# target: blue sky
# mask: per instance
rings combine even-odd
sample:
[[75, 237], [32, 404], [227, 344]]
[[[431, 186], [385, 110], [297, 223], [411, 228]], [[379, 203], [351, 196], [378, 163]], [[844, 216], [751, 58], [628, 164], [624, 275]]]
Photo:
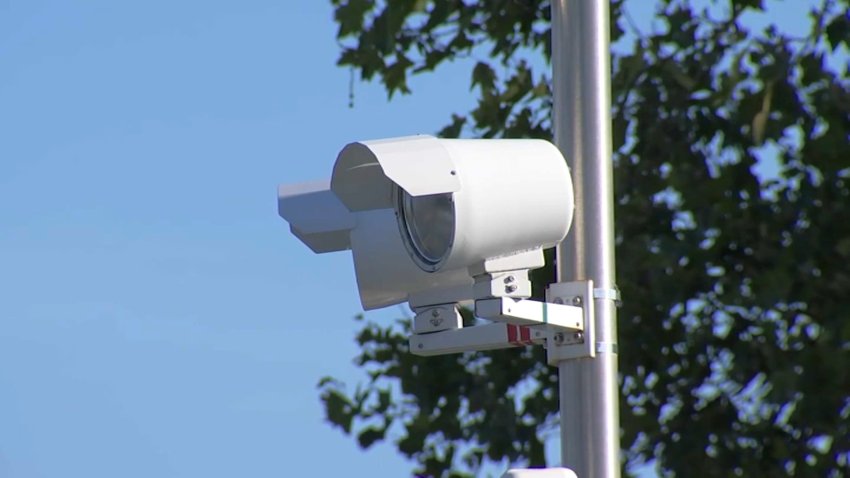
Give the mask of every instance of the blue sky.
[[[380, 86], [355, 83], [355, 109], [348, 108], [349, 72], [334, 66], [338, 52], [330, 4], [324, 1], [116, 1], [0, 0], [0, 477], [299, 476], [405, 476], [410, 468], [388, 445], [361, 453], [354, 441], [325, 425], [315, 386], [320, 376], [333, 375], [353, 383], [361, 376], [350, 360], [356, 353], [352, 316], [361, 311], [348, 254], [314, 255], [292, 236], [276, 212], [276, 184], [327, 178], [338, 150], [349, 141], [437, 131], [453, 112], [469, 109], [468, 71], [460, 64], [412, 81], [415, 95], [388, 101]], [[392, 320], [399, 308], [368, 313], [375, 320]]]
[[[367, 475], [404, 476], [409, 467], [388, 445], [362, 454], [353, 441], [325, 424], [315, 385], [323, 374], [356, 380], [353, 315], [360, 311], [350, 258], [345, 254], [315, 256], [295, 239], [276, 213], [276, 184], [327, 177], [339, 148], [353, 140], [436, 131], [452, 112], [471, 105], [466, 86], [467, 73], [459, 69], [413, 83], [420, 95], [388, 102], [379, 86], [356, 84], [356, 108], [348, 109], [349, 72], [336, 67], [337, 48], [329, 1], [148, 2], [0, 0], [0, 477], [303, 476]], [[395, 318], [398, 308], [370, 314], [377, 320]]]

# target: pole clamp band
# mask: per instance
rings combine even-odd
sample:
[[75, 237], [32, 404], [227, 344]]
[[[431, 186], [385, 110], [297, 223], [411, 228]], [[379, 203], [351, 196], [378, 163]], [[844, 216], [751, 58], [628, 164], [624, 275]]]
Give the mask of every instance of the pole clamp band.
[[615, 287], [611, 288], [595, 288], [592, 290], [593, 298], [596, 299], [610, 300], [614, 301], [616, 306], [618, 307], [622, 304], [621, 295], [619, 289]]

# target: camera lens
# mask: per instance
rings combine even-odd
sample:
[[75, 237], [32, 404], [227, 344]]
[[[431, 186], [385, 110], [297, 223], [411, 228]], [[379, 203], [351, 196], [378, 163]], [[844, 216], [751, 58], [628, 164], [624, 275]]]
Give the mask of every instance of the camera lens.
[[455, 211], [451, 193], [428, 195], [414, 197], [400, 189], [399, 210], [399, 217], [401, 228], [406, 244], [416, 257], [418, 263], [426, 270], [433, 271], [449, 252], [453, 242], [455, 230]]

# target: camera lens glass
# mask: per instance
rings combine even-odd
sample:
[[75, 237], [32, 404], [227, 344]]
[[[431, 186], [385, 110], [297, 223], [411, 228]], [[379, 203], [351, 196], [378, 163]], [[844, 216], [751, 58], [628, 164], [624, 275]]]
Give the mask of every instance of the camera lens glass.
[[400, 219], [405, 237], [409, 247], [429, 269], [434, 270], [436, 265], [446, 256], [452, 246], [455, 229], [455, 212], [451, 193], [428, 195], [414, 197], [400, 189]]

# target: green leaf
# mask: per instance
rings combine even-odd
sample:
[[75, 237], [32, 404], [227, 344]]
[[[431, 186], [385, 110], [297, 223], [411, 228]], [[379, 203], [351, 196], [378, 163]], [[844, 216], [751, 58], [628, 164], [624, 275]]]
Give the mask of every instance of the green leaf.
[[833, 51], [843, 44], [843, 45], [847, 46], [850, 41], [850, 12], [846, 9], [843, 14], [838, 15], [826, 26], [826, 38], [830, 45]]
[[364, 429], [359, 433], [357, 437], [359, 445], [362, 449], [367, 449], [375, 443], [380, 440], [384, 439], [386, 430], [373, 427], [368, 428]]
[[346, 434], [351, 433], [351, 428], [353, 419], [357, 411], [352, 401], [338, 390], [328, 390], [321, 396], [325, 406], [327, 420], [334, 425], [343, 429]]
[[496, 79], [496, 75], [493, 69], [486, 63], [482, 62], [478, 62], [473, 69], [472, 74], [472, 86], [479, 86], [484, 91], [493, 91]]
[[342, 38], [347, 37], [362, 30], [365, 14], [375, 6], [373, 0], [349, 0], [336, 8], [334, 17], [339, 26], [337, 37]]

